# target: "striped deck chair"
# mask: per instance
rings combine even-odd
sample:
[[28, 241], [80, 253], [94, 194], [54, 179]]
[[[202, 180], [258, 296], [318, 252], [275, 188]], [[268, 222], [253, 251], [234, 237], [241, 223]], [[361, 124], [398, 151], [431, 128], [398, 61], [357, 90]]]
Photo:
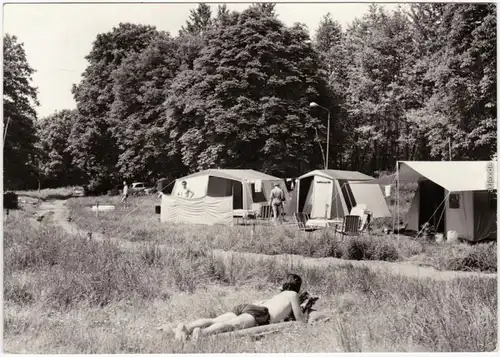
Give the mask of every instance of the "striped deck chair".
[[343, 236], [348, 235], [352, 235], [356, 236], [361, 234], [362, 233], [361, 228], [361, 217], [357, 215], [346, 215], [343, 222], [340, 226], [336, 224], [335, 231], [336, 233], [340, 233]]
[[258, 221], [262, 221], [264, 223], [270, 224], [273, 214], [271, 205], [261, 205], [260, 207], [260, 211], [257, 215], [257, 219]]

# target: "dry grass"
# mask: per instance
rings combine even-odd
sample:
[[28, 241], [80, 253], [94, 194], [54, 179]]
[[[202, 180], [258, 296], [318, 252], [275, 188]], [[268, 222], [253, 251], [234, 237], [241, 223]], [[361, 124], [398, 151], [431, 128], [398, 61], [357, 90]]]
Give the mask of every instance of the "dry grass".
[[[34, 230], [21, 218], [6, 223], [4, 238], [4, 344], [6, 351], [32, 353], [150, 353], [297, 352], [386, 351], [494, 351], [497, 341], [497, 279], [463, 278], [437, 284], [433, 281], [373, 273], [367, 269], [355, 268], [349, 264], [323, 269], [277, 264], [264, 259], [259, 265], [252, 261], [228, 261], [218, 260], [195, 242], [184, 241], [184, 248], [179, 252], [162, 251], [152, 242], [145, 243], [141, 249], [131, 252], [109, 242], [96, 242], [68, 236], [55, 229]], [[217, 315], [239, 303], [262, 298], [276, 291], [282, 278], [291, 270], [303, 276], [306, 290], [322, 296], [317, 307], [332, 314], [332, 322], [312, 326], [302, 326], [255, 341], [248, 337], [235, 340], [205, 340], [180, 344], [154, 328], [161, 324]]]
[[[496, 258], [496, 242], [485, 250], [482, 244], [471, 246], [464, 244], [437, 244], [402, 236], [398, 238], [390, 235], [382, 236], [365, 236], [340, 240], [331, 230], [308, 233], [298, 231], [294, 226], [282, 227], [256, 226], [254, 232], [250, 226], [241, 226], [167, 225], [159, 222], [159, 215], [154, 213], [154, 205], [160, 203], [159, 199], [148, 197], [132, 197], [127, 207], [119, 203], [119, 197], [81, 198], [69, 199], [69, 206], [73, 222], [83, 229], [96, 232], [134, 242], [155, 242], [181, 248], [187, 245], [194, 246], [198, 249], [217, 249], [256, 253], [263, 253], [268, 255], [287, 254], [294, 254], [310, 257], [333, 257], [351, 260], [374, 260], [411, 262], [418, 265], [431, 266], [441, 270], [466, 270], [495, 272], [497, 267]], [[114, 211], [100, 213], [99, 218], [89, 207], [98, 202], [102, 204], [115, 204], [118, 208]], [[481, 255], [481, 264], [474, 264], [475, 260], [467, 257], [469, 253], [474, 257]]]
[[65, 199], [69, 198], [73, 196], [73, 191], [76, 187], [62, 187], [60, 188], [51, 188], [38, 190], [22, 191], [15, 191], [20, 196], [29, 197], [39, 199], [43, 201], [51, 199]]

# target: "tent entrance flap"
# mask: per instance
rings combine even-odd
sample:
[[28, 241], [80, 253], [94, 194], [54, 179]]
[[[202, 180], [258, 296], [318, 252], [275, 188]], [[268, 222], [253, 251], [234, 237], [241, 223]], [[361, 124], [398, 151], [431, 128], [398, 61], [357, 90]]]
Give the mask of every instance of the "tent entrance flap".
[[495, 240], [497, 237], [497, 201], [496, 192], [480, 191], [476, 191], [473, 196], [474, 216], [474, 241], [491, 240]]
[[233, 196], [233, 209], [243, 209], [243, 193], [242, 182], [214, 176], [209, 176], [208, 180], [207, 191], [207, 195], [211, 197], [226, 197]]
[[243, 187], [241, 182], [237, 181], [232, 181], [232, 185], [233, 205], [233, 209], [243, 209]]
[[419, 193], [421, 198], [426, 197], [420, 200], [419, 211], [419, 229], [427, 222], [435, 228], [437, 232], [444, 233], [445, 231], [445, 216], [444, 212], [446, 205], [442, 203], [445, 198], [445, 192], [444, 188], [429, 180], [421, 182], [419, 186]]
[[[299, 181], [300, 189], [299, 188], [298, 207], [298, 212], [304, 212], [308, 211], [306, 208], [307, 198], [313, 182], [314, 176], [310, 177], [308, 177], [303, 179]], [[309, 212], [310, 214], [310, 210], [309, 208]]]
[[311, 212], [311, 218], [322, 218], [329, 219], [331, 212], [331, 201], [333, 190], [333, 182], [334, 181], [319, 177], [314, 180], [314, 185], [313, 198], [312, 200], [313, 204]]
[[343, 196], [346, 204], [347, 206], [347, 212], [351, 212], [352, 208], [356, 206], [357, 204], [354, 196], [348, 181], [346, 180], [338, 180], [341, 190]]

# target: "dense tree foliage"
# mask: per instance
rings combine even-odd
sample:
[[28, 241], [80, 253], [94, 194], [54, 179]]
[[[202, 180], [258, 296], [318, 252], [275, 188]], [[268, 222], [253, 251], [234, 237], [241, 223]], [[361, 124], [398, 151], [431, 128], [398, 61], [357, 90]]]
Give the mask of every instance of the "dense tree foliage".
[[399, 10], [390, 16], [381, 8], [373, 5], [363, 18], [354, 22], [347, 32], [346, 46], [350, 63], [348, 70], [347, 104], [349, 113], [347, 127], [350, 133], [348, 149], [344, 153], [352, 169], [368, 172], [372, 172], [378, 169], [394, 166], [397, 160], [409, 157], [409, 145], [400, 141], [401, 136], [408, 133], [409, 128], [406, 122], [406, 112], [416, 105], [414, 95], [406, 85], [414, 60], [413, 43], [408, 19]]
[[44, 187], [50, 186], [56, 187], [62, 183], [67, 185], [82, 184], [82, 174], [73, 163], [73, 158], [68, 148], [68, 139], [71, 134], [73, 126], [77, 123], [79, 116], [77, 110], [62, 110], [38, 121], [37, 126], [38, 136], [37, 149], [40, 157], [39, 164], [40, 180]]
[[4, 75], [3, 80], [3, 123], [4, 129], [3, 138], [4, 159], [3, 164], [4, 186], [8, 189], [24, 188], [28, 186], [36, 184], [38, 174], [36, 170], [37, 158], [35, 154], [36, 134], [35, 123], [36, 119], [37, 91], [31, 82], [31, 77], [34, 71], [28, 64], [23, 46], [16, 37], [6, 34], [3, 40]]
[[122, 123], [114, 121], [110, 113], [112, 104], [115, 100], [113, 88], [113, 74], [119, 67], [126, 57], [143, 51], [160, 35], [154, 27], [142, 25], [120, 24], [109, 33], [99, 34], [90, 53], [86, 58], [90, 64], [83, 74], [83, 79], [73, 90], [80, 118], [73, 127], [70, 139], [70, 150], [73, 156], [73, 162], [84, 174], [91, 188], [108, 187], [120, 179], [116, 168], [119, 152], [116, 142], [112, 134], [112, 128], [121, 126]]
[[5, 41], [4, 124], [11, 118], [5, 146], [5, 179], [12, 186], [18, 177], [40, 177], [51, 184], [87, 183], [94, 187], [108, 187], [124, 180], [154, 180], [162, 176], [176, 177], [205, 168], [251, 168], [282, 176], [294, 176], [324, 165], [322, 154], [326, 148], [326, 110], [308, 107], [313, 100], [331, 112], [329, 167], [362, 171], [368, 174], [393, 169], [397, 160], [488, 160], [496, 150], [496, 13], [494, 4], [412, 4], [392, 13], [376, 5], [344, 29], [326, 13], [311, 38], [306, 28], [299, 24], [287, 26], [278, 19], [274, 4], [258, 2], [242, 12], [229, 11], [224, 4], [215, 11], [208, 4], [201, 4], [191, 11], [189, 18], [175, 37], [146, 25], [120, 24], [109, 32], [98, 35], [87, 58], [89, 63], [82, 80], [73, 90], [78, 109], [56, 113], [38, 124], [40, 155], [34, 156], [35, 131], [33, 126], [36, 91], [28, 84], [32, 69], [27, 65], [24, 53], [14, 38], [7, 36]]
[[299, 25], [287, 29], [267, 8], [254, 6], [242, 13], [234, 24], [215, 29], [208, 36], [207, 45], [203, 49], [192, 70], [181, 72], [174, 82], [167, 103], [170, 130], [177, 143], [185, 164], [191, 171], [215, 167], [252, 168], [280, 174], [297, 174], [300, 163], [307, 164], [316, 150], [313, 145], [314, 128], [322, 125], [309, 115], [308, 103], [313, 100], [321, 100], [322, 90], [321, 80], [318, 76], [318, 59], [311, 45], [306, 42], [309, 34]]
[[112, 122], [117, 124], [112, 127], [113, 136], [116, 140], [119, 154], [116, 168], [121, 176], [129, 181], [137, 177], [147, 177], [160, 178], [166, 172], [170, 171], [183, 172], [176, 167], [180, 162], [169, 150], [170, 133], [166, 130], [163, 112], [163, 104], [166, 98], [166, 93], [180, 65], [180, 60], [174, 55], [177, 51], [177, 46], [174, 40], [167, 34], [162, 34], [143, 51], [127, 57], [113, 74], [114, 84], [113, 91], [115, 99], [111, 107], [110, 118]]
[[424, 41], [419, 42], [421, 55], [418, 67], [421, 75], [418, 82], [422, 98], [424, 102], [421, 109], [411, 114], [418, 130], [427, 139], [431, 158], [449, 158], [448, 140], [452, 143], [451, 156], [454, 160], [487, 159], [496, 152], [496, 6], [492, 4], [420, 4], [412, 7], [412, 18], [418, 38]]

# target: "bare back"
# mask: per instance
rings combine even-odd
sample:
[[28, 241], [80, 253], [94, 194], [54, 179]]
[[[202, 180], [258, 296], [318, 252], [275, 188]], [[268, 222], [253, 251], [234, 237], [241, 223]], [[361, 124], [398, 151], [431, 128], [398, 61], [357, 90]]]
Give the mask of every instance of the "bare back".
[[270, 322], [273, 323], [281, 322], [282, 321], [289, 316], [292, 311], [293, 311], [296, 320], [305, 322], [305, 317], [300, 309], [299, 296], [295, 291], [284, 291], [279, 294], [266, 301], [260, 301], [255, 304], [257, 304], [268, 308], [270, 316]]

